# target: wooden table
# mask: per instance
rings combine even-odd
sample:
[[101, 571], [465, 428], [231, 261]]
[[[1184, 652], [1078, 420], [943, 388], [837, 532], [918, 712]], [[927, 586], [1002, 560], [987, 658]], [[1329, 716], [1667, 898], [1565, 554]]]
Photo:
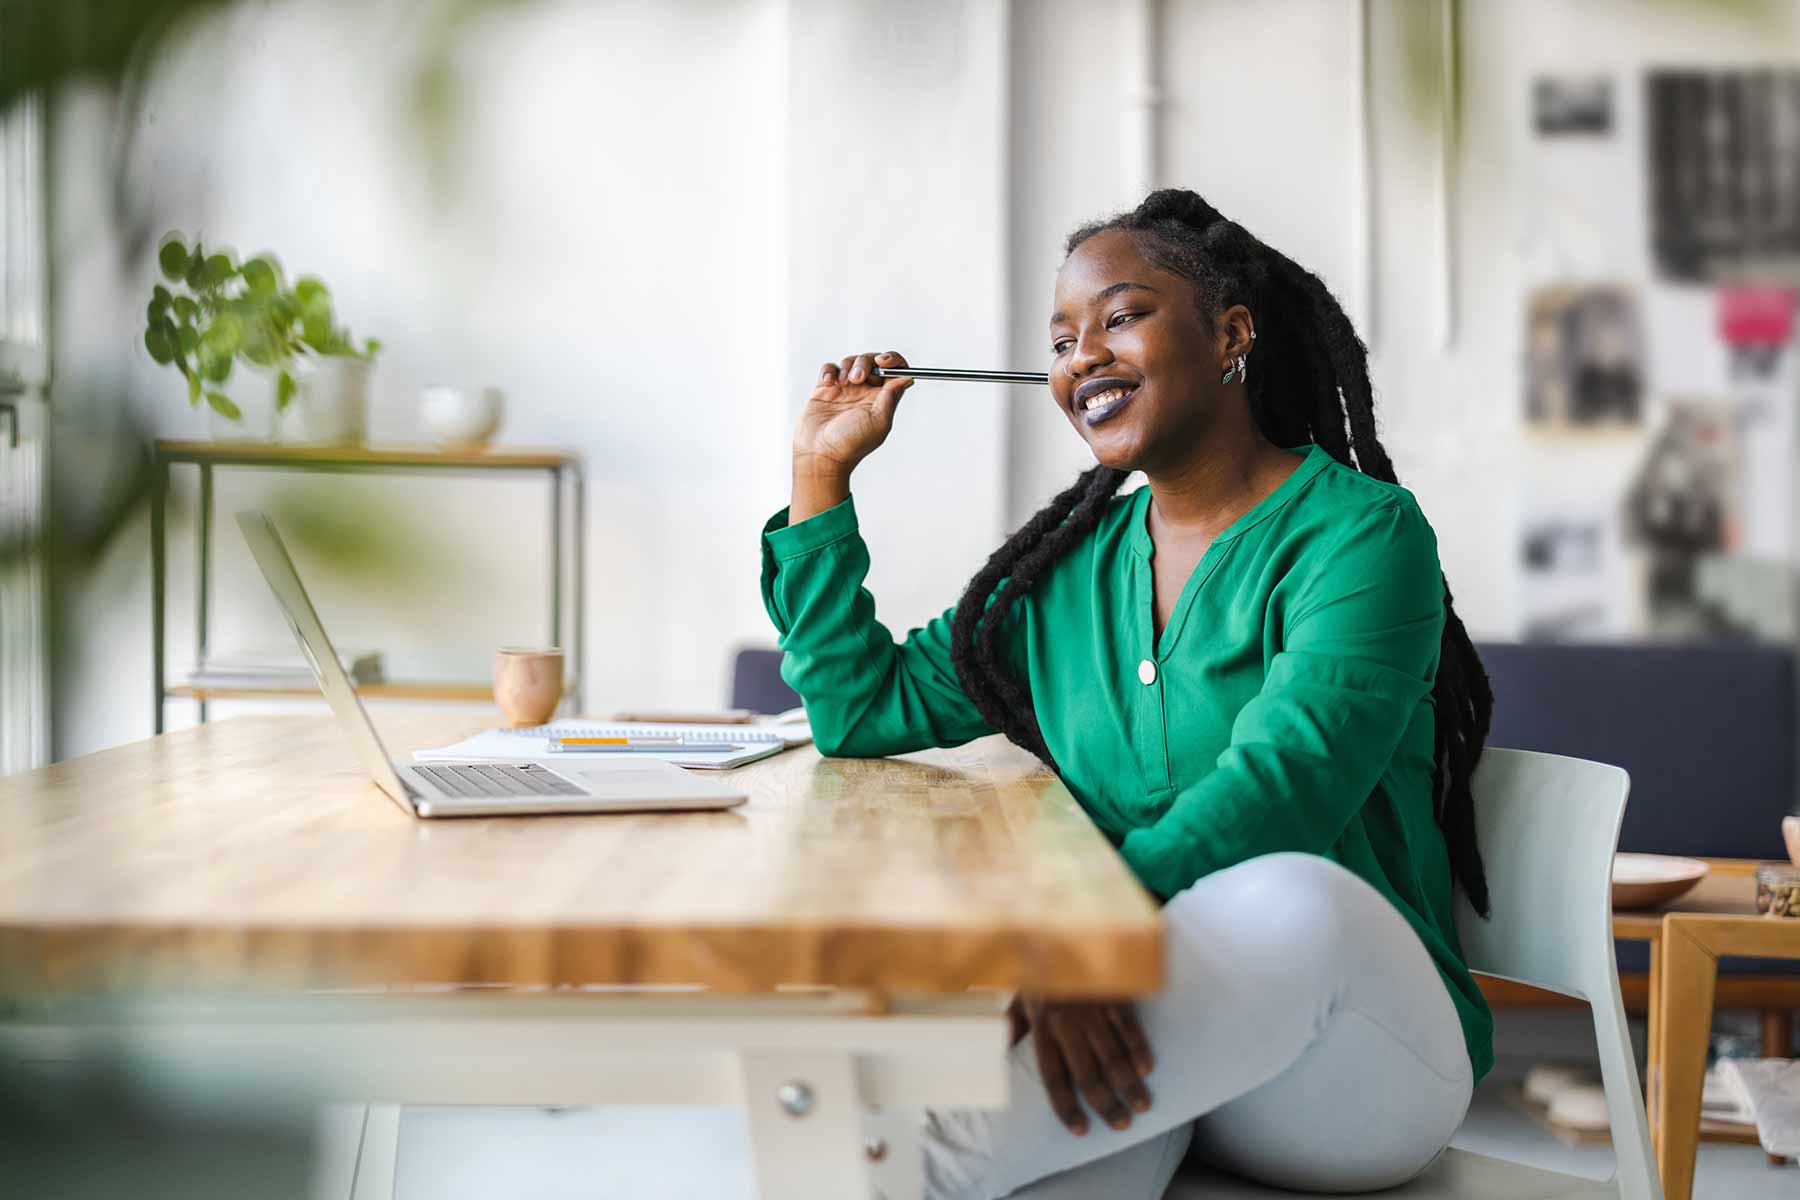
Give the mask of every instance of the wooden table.
[[1652, 1010], [1652, 1061], [1660, 1069], [1652, 1084], [1652, 1124], [1657, 1133], [1657, 1157], [1666, 1200], [1689, 1200], [1692, 1194], [1708, 1036], [1712, 1020], [1719, 956], [1800, 959], [1800, 920], [1764, 917], [1755, 913], [1669, 911], [1662, 919], [1657, 1007]]
[[[1672, 914], [1755, 917], [1755, 873], [1759, 860], [1708, 858], [1709, 874], [1693, 889], [1671, 903], [1653, 909], [1615, 912], [1613, 920], [1615, 939], [1648, 942], [1650, 961], [1646, 988], [1648, 1113], [1653, 1144], [1661, 1147], [1661, 1127], [1656, 1106], [1663, 1061], [1661, 1036], [1666, 973], [1663, 954], [1667, 917]], [[1759, 1012], [1762, 1022], [1762, 1053], [1770, 1057], [1786, 1057], [1792, 1044], [1794, 1007], [1800, 1007], [1800, 976], [1760, 975], [1732, 975], [1724, 986], [1715, 988], [1714, 1000], [1718, 1007], [1749, 1008]], [[1695, 1125], [1697, 1140], [1759, 1144], [1754, 1128], [1700, 1119]], [[1686, 1026], [1678, 1035], [1705, 1048], [1710, 1042], [1711, 1010], [1698, 1026]], [[1770, 1156], [1774, 1164], [1786, 1161]]]
[[[1711, 870], [1694, 888], [1671, 903], [1652, 909], [1615, 912], [1613, 922], [1615, 939], [1647, 942], [1650, 956], [1647, 986], [1648, 1059], [1646, 1079], [1656, 1080], [1660, 1067], [1659, 1033], [1662, 1021], [1661, 1000], [1666, 969], [1663, 960], [1666, 917], [1673, 913], [1745, 917], [1755, 917], [1755, 871], [1760, 862], [1746, 859], [1704, 859]], [[1773, 1056], [1785, 1055], [1792, 1039], [1792, 1009], [1800, 999], [1800, 978], [1788, 976], [1758, 976], [1733, 981], [1746, 986], [1734, 987], [1731, 994], [1717, 997], [1723, 1006], [1756, 1008], [1762, 1014], [1764, 1053]], [[1698, 1036], [1705, 1043], [1711, 1020]], [[1655, 1137], [1655, 1113], [1650, 1116]]]
[[[739, 1103], [746, 1107], [765, 1196], [915, 1195], [921, 1186], [910, 1126], [921, 1106], [1005, 1104], [1006, 997], [1015, 988], [1067, 995], [1144, 995], [1162, 985], [1161, 913], [1054, 776], [1000, 740], [892, 760], [827, 760], [804, 748], [728, 773], [753, 796], [743, 808], [717, 813], [411, 821], [376, 792], [330, 718], [260, 717], [213, 722], [0, 781], [0, 1055], [85, 1054], [123, 1030], [134, 1055], [174, 1071], [228, 1060], [332, 1100], [366, 1102], [357, 1199], [390, 1186], [399, 1104]], [[382, 719], [394, 756], [462, 737], [484, 722], [465, 715]]]

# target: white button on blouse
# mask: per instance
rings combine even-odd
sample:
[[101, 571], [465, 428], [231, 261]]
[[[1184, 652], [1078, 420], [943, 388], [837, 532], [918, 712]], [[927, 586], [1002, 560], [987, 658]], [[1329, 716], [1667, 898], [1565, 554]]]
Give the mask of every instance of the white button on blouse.
[[1156, 667], [1153, 661], [1147, 658], [1138, 664], [1138, 676], [1143, 685], [1150, 685], [1154, 683], [1156, 678]]

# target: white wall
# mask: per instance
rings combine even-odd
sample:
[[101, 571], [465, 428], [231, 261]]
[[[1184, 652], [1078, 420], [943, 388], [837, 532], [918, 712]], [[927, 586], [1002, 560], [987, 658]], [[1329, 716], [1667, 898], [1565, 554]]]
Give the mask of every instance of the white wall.
[[[122, 391], [144, 426], [163, 436], [208, 436], [204, 416], [186, 410], [180, 379], [151, 365], [137, 344], [156, 233], [173, 226], [249, 253], [272, 247], [291, 271], [322, 274], [352, 329], [386, 342], [375, 384], [374, 441], [418, 440], [413, 398], [427, 382], [499, 383], [512, 397], [503, 442], [574, 447], [586, 457], [589, 510], [586, 684], [591, 707], [722, 704], [733, 647], [774, 641], [758, 595], [758, 528], [786, 499], [791, 422], [823, 358], [894, 345], [920, 361], [987, 362], [999, 358], [1004, 320], [1004, 7], [1002, 3], [646, 3], [542, 3], [490, 18], [460, 43], [463, 78], [445, 191], [409, 104], [421, 11], [413, 5], [250, 4], [196, 29], [160, 67], [133, 140], [129, 182], [153, 238], [126, 266], [103, 204], [109, 135], [95, 110], [66, 114], [60, 306], [66, 410], [104, 410]], [[381, 532], [395, 551], [374, 573], [343, 553], [300, 553], [300, 566], [339, 642], [383, 648], [392, 678], [481, 679], [494, 645], [546, 637], [544, 488], [523, 482], [333, 480], [301, 484], [222, 472], [219, 513], [257, 502], [321, 505]], [[913, 402], [886, 452], [860, 476], [884, 617], [903, 630], [946, 605], [1001, 531], [1003, 411], [950, 392]], [[72, 755], [150, 732], [147, 536], [141, 520], [64, 593], [79, 633], [61, 658], [59, 754]], [[214, 646], [283, 645], [287, 636], [227, 519], [219, 532]], [[177, 675], [192, 661], [191, 505], [171, 526], [169, 663]], [[63, 439], [69, 472], [81, 471], [79, 439]]]
[[[1712, 333], [1711, 291], [1653, 284], [1647, 230], [1641, 71], [1650, 66], [1800, 62], [1800, 7], [1747, 6], [1771, 25], [1742, 20], [1731, 6], [1606, 0], [1522, 0], [1461, 4], [1462, 143], [1453, 178], [1453, 341], [1439, 343], [1438, 96], [1429, 77], [1418, 87], [1403, 17], [1421, 20], [1425, 53], [1432, 52], [1434, 4], [1377, 0], [1369, 5], [1371, 240], [1358, 231], [1365, 218], [1355, 128], [1357, 4], [1334, 0], [1264, 0], [1252, 7], [1199, 0], [1163, 0], [1160, 58], [1165, 104], [1159, 185], [1192, 187], [1259, 236], [1321, 275], [1371, 341], [1371, 368], [1384, 443], [1433, 522], [1458, 607], [1476, 637], [1513, 637], [1519, 629], [1518, 535], [1521, 506], [1559, 494], [1619, 494], [1642, 443], [1552, 445], [1526, 438], [1521, 427], [1521, 336], [1527, 291], [1552, 280], [1640, 283], [1651, 341], [1649, 380], [1654, 393], [1719, 392], [1724, 358]], [[1061, 0], [1028, 8], [1040, 21], [1015, 23], [1013, 356], [1022, 365], [1043, 359], [1043, 327], [1060, 238], [1082, 220], [1128, 203], [1107, 188], [1118, 177], [1116, 138], [1130, 99], [1116, 56], [1130, 29], [1129, 14]], [[1530, 134], [1530, 82], [1539, 72], [1571, 67], [1613, 74], [1617, 125], [1611, 138], [1545, 143]], [[1017, 526], [1090, 460], [1062, 420], [1019, 406], [1014, 411], [1008, 526]]]
[[[1008, 6], [1001, 0], [795, 0], [789, 18], [787, 116], [787, 412], [781, 424], [785, 438], [823, 361], [863, 351], [899, 350], [916, 366], [997, 363], [1003, 356], [1007, 311], [1006, 66]], [[1005, 485], [1005, 411], [1000, 388], [923, 382], [906, 393], [890, 440], [858, 470], [854, 494], [873, 558], [869, 581], [881, 616], [898, 635], [950, 605], [1001, 536]]]
[[[1134, 8], [1063, 0], [756, 0], [527, 5], [487, 19], [457, 55], [466, 77], [445, 190], [408, 107], [421, 7], [290, 2], [243, 6], [192, 31], [183, 53], [164, 60], [134, 136], [129, 183], [155, 234], [176, 226], [326, 277], [353, 329], [387, 342], [376, 383], [376, 439], [413, 438], [413, 397], [424, 382], [500, 383], [513, 397], [505, 442], [572, 445], [586, 456], [590, 504], [587, 686], [593, 705], [721, 702], [731, 646], [773, 640], [756, 593], [756, 529], [784, 501], [790, 425], [822, 358], [895, 347], [922, 364], [1038, 366], [1061, 239], [1076, 224], [1139, 199], [1129, 63]], [[1455, 341], [1437, 344], [1434, 101], [1408, 87], [1400, 16], [1425, 5], [1375, 0], [1370, 36], [1372, 209], [1365, 219], [1355, 116], [1354, 4], [1333, 0], [1164, 0], [1158, 9], [1164, 121], [1158, 183], [1188, 185], [1323, 276], [1370, 331], [1384, 439], [1432, 517], [1461, 610], [1479, 636], [1517, 629], [1517, 513], [1533, 489], [1573, 468], [1520, 434], [1520, 330], [1526, 289], [1551, 277], [1646, 279], [1638, 71], [1651, 63], [1793, 61], [1800, 11], [1776, 6], [1774, 35], [1719, 8], [1603, 0], [1463, 4], [1463, 133], [1454, 206]], [[493, 644], [542, 637], [543, 497], [525, 485], [327, 483], [324, 495], [412, 547], [377, 578], [315, 553], [301, 561], [340, 640], [384, 647], [395, 674], [480, 678]], [[1029, 390], [921, 384], [909, 395], [893, 438], [857, 480], [882, 616], [899, 632], [947, 606], [986, 552], [1088, 461], [1067, 423]], [[57, 326], [62, 412], [127, 396], [133, 412], [163, 435], [206, 436], [173, 375], [152, 369], [136, 341], [153, 245], [123, 248], [104, 211], [109, 135], [90, 104], [64, 106]], [[141, 736], [149, 731], [148, 562], [140, 523], [62, 597], [80, 632], [58, 695], [62, 755]], [[1610, 142], [1563, 149], [1533, 142], [1526, 125], [1532, 74], [1564, 64], [1614, 68], [1621, 123]], [[1651, 287], [1653, 387], [1712, 379], [1704, 295]], [[221, 535], [220, 641], [280, 644], [284, 634], [228, 527]], [[176, 529], [169, 661], [180, 671], [191, 653], [184, 517]], [[66, 475], [111, 471], [68, 437], [58, 451]], [[265, 483], [222, 481], [221, 506], [271, 500]]]

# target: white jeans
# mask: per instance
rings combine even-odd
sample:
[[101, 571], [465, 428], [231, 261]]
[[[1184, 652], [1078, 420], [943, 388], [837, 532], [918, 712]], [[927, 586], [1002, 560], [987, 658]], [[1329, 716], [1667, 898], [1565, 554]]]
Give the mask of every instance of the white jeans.
[[1093, 1119], [1085, 1136], [1070, 1134], [1049, 1108], [1028, 1037], [1011, 1051], [1011, 1105], [1003, 1110], [945, 1110], [928, 1113], [923, 1137], [928, 1195], [936, 1200], [1005, 1197], [1157, 1200], [1191, 1146], [1211, 1162], [1256, 1181], [1302, 1191], [1362, 1191], [1398, 1185], [1429, 1166], [1461, 1123], [1471, 1098], [1472, 1071], [1458, 1015], [1428, 953], [1400, 914], [1365, 881], [1325, 858], [1289, 853], [1262, 857], [1207, 877], [1167, 903], [1166, 989], [1137, 1007], [1156, 1062], [1148, 1083], [1153, 1106], [1121, 1132]]

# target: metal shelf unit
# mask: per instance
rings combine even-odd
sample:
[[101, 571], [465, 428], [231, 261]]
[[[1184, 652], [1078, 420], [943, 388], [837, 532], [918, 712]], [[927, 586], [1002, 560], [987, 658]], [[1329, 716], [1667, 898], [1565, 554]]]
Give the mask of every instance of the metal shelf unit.
[[[165, 657], [166, 582], [167, 563], [166, 510], [172, 467], [189, 464], [197, 468], [200, 494], [196, 536], [196, 656], [203, 661], [208, 647], [211, 580], [211, 550], [214, 468], [233, 468], [322, 473], [407, 474], [432, 471], [474, 473], [544, 473], [549, 484], [549, 622], [553, 644], [563, 647], [570, 676], [566, 689], [576, 711], [581, 711], [582, 648], [585, 589], [583, 561], [586, 531], [581, 459], [571, 451], [511, 449], [452, 451], [415, 447], [332, 446], [240, 442], [158, 440], [152, 447], [151, 520], [154, 732], [163, 733], [165, 703], [175, 697], [197, 700], [201, 721], [206, 721], [209, 699], [311, 694], [297, 691], [198, 688], [167, 683]], [[385, 683], [358, 688], [364, 696], [438, 700], [479, 700], [492, 693], [486, 683]], [[567, 615], [564, 604], [565, 589], [570, 593]]]

